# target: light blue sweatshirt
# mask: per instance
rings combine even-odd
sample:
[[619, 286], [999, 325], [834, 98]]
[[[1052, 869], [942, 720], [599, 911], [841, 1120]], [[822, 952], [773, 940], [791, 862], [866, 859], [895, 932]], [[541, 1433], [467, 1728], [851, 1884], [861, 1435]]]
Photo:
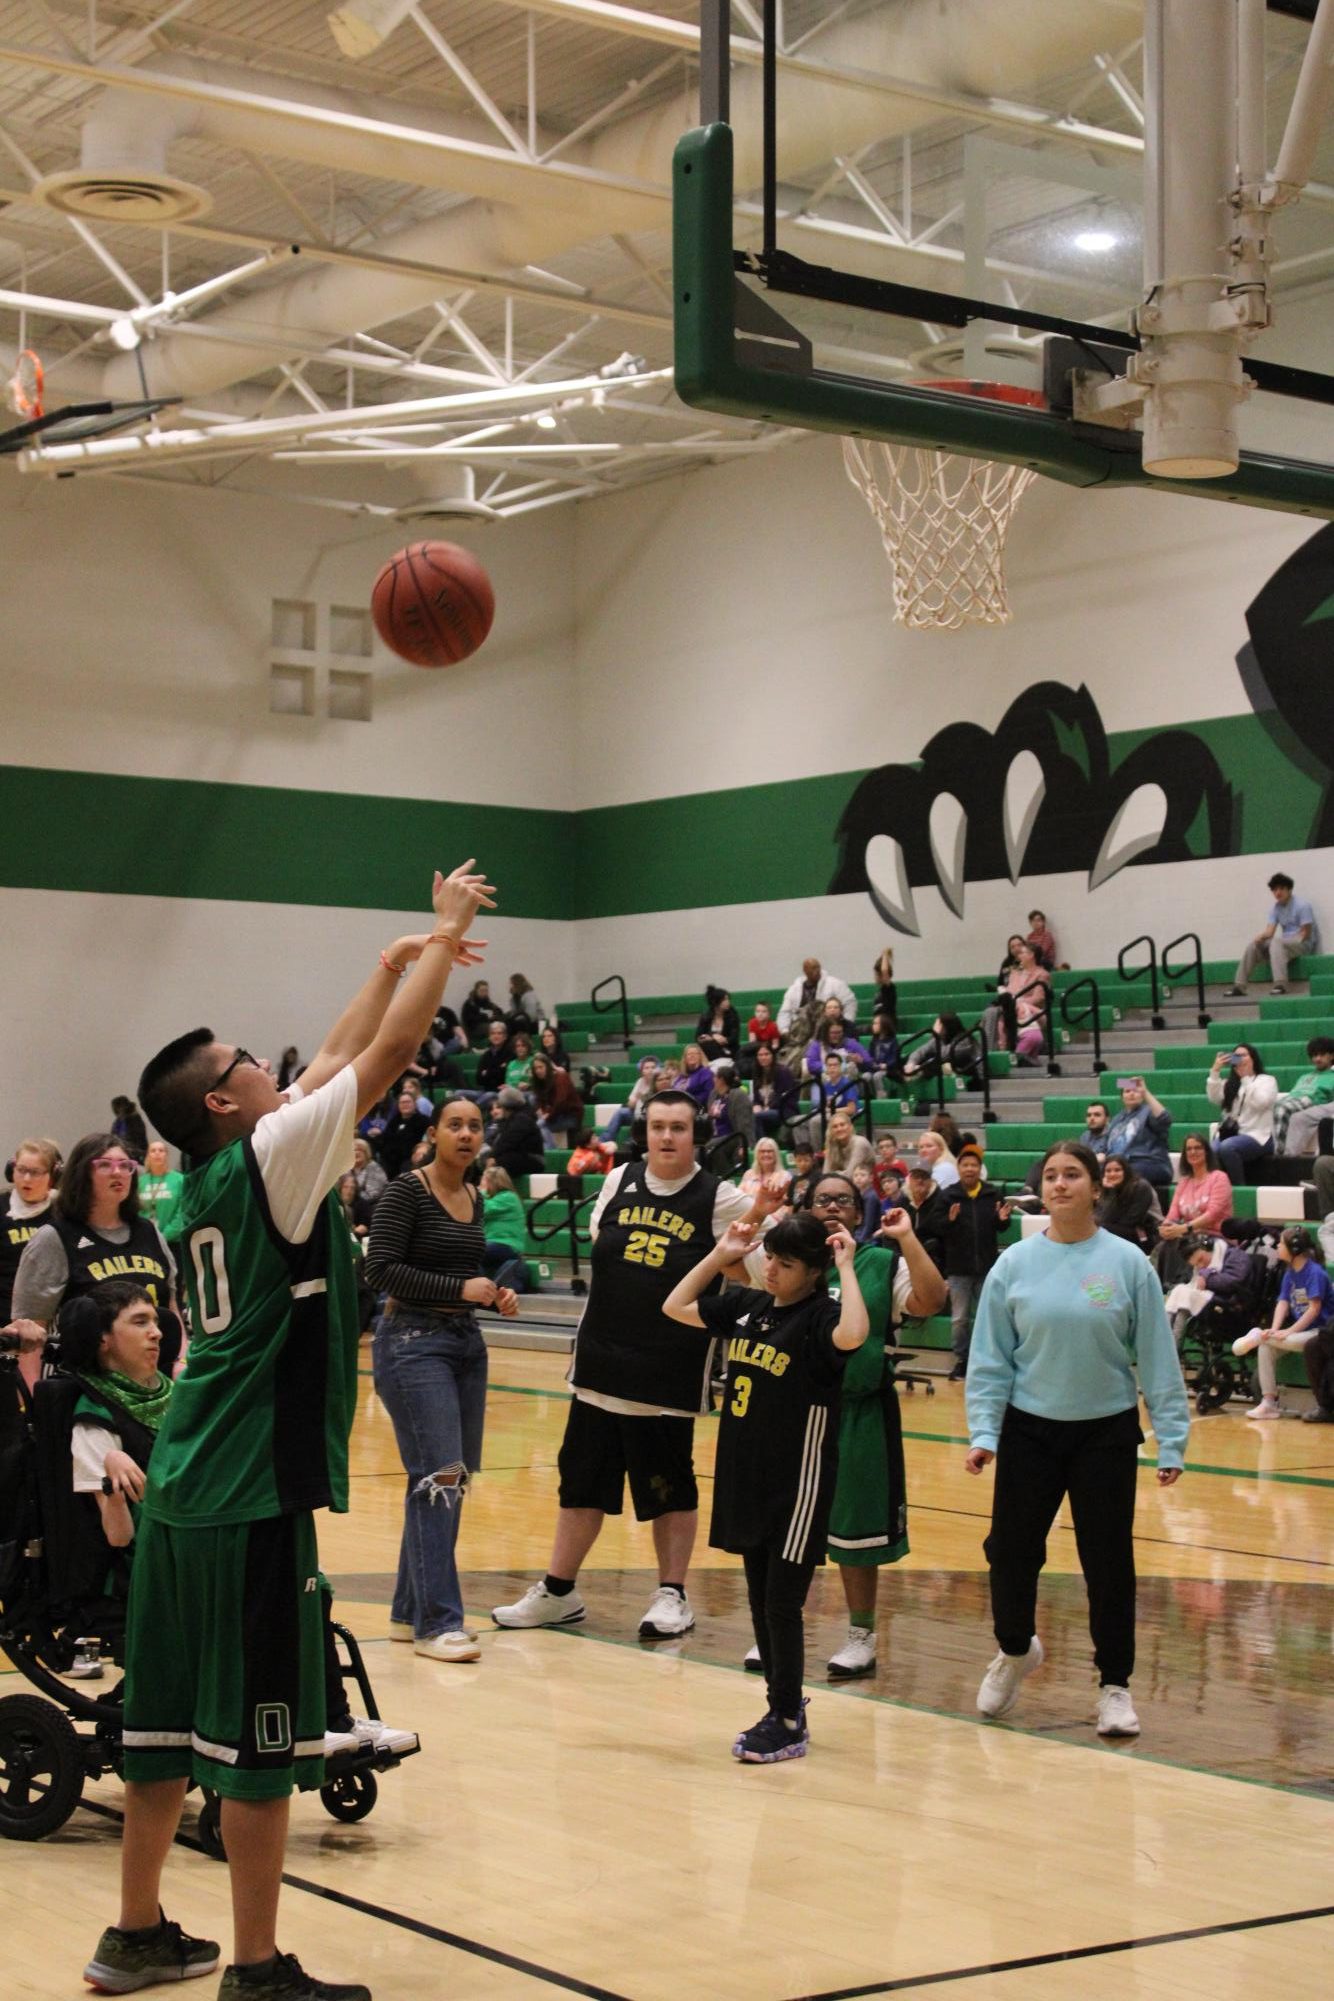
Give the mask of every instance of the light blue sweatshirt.
[[1050, 1419], [1070, 1421], [1110, 1416], [1134, 1406], [1142, 1389], [1157, 1439], [1159, 1467], [1181, 1468], [1189, 1429], [1189, 1410], [1183, 1378], [1157, 1277], [1139, 1247], [1099, 1229], [1089, 1239], [1065, 1245], [1038, 1233], [1004, 1251], [984, 1282], [973, 1330], [966, 1384], [970, 1445], [996, 1451], [1006, 1405]]

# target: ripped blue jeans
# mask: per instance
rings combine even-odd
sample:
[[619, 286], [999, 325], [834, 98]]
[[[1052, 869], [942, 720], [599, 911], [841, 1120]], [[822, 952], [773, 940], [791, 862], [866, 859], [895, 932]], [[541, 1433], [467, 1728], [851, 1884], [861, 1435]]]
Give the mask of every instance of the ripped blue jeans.
[[373, 1344], [374, 1386], [390, 1418], [408, 1477], [404, 1526], [391, 1618], [411, 1625], [419, 1640], [462, 1628], [464, 1615], [455, 1553], [461, 1518], [461, 1499], [451, 1488], [438, 1486], [433, 1476], [460, 1463], [472, 1474], [480, 1468], [487, 1378], [487, 1349], [476, 1319], [472, 1312], [437, 1316], [402, 1307], [382, 1319]]

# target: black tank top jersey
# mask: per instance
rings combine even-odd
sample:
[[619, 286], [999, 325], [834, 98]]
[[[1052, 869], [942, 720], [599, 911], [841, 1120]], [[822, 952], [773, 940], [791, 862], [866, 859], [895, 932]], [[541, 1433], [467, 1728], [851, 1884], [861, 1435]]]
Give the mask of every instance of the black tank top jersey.
[[36, 1215], [21, 1219], [11, 1213], [11, 1196], [6, 1196], [0, 1206], [0, 1325], [7, 1323], [12, 1316], [12, 1296], [17, 1269], [27, 1243], [42, 1226], [52, 1220], [49, 1206]]
[[592, 1279], [578, 1333], [570, 1379], [574, 1387], [687, 1415], [709, 1410], [712, 1339], [665, 1318], [661, 1306], [676, 1285], [714, 1247], [713, 1216], [718, 1179], [701, 1168], [675, 1195], [656, 1196], [648, 1187], [645, 1162], [630, 1162], [601, 1216], [591, 1258]]
[[727, 1367], [715, 1467], [710, 1545], [735, 1552], [764, 1547], [792, 1564], [822, 1561], [836, 1478], [840, 1384], [846, 1355], [832, 1343], [842, 1307], [822, 1289], [790, 1307], [778, 1307], [767, 1291], [733, 1289], [698, 1303], [707, 1330], [725, 1340]]
[[123, 1279], [144, 1287], [161, 1313], [166, 1307], [170, 1291], [170, 1273], [157, 1227], [145, 1217], [136, 1217], [130, 1226], [130, 1235], [124, 1244], [116, 1244], [90, 1227], [52, 1214], [48, 1219], [64, 1244], [70, 1272], [64, 1297], [69, 1299], [86, 1293], [107, 1280]]

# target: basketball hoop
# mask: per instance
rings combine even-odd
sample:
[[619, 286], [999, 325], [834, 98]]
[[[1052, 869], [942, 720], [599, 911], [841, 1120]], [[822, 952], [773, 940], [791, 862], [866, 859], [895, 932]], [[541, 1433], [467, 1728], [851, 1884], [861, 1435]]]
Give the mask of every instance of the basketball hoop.
[[7, 386], [9, 404], [17, 414], [26, 418], [40, 418], [44, 413], [43, 404], [44, 372], [38, 355], [32, 349], [24, 349], [17, 355], [14, 371]]
[[[1004, 553], [1007, 534], [1017, 505], [1037, 475], [1031, 468], [898, 443], [844, 438], [843, 449], [847, 474], [864, 496], [879, 527], [892, 568], [896, 620], [912, 628], [958, 629], [966, 624], [1004, 624], [1011, 616], [1005, 585]], [[1047, 402], [1041, 391], [1008, 383], [954, 379], [921, 383], [923, 388], [1040, 408]]]

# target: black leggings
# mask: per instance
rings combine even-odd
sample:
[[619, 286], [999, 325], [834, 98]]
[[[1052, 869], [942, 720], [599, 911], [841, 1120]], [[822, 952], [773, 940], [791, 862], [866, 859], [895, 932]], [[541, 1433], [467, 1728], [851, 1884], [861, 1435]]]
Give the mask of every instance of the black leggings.
[[1140, 1429], [1137, 1407], [1100, 1419], [1065, 1421], [1044, 1418], [1009, 1407], [1005, 1413], [997, 1455], [991, 1531], [983, 1547], [990, 1566], [991, 1599], [996, 1639], [1003, 1653], [1025, 1655], [1035, 1630], [1038, 1577], [1046, 1561], [1046, 1537], [1064, 1496], [1069, 1496], [1078, 1553], [1087, 1586], [1090, 1630], [1101, 1684], [1127, 1685], [1134, 1667], [1136, 1579], [1132, 1546]]
[[754, 1631], [765, 1673], [770, 1711], [786, 1719], [799, 1718], [804, 1664], [803, 1608], [816, 1567], [814, 1563], [792, 1564], [767, 1547], [743, 1550], [742, 1555]]

